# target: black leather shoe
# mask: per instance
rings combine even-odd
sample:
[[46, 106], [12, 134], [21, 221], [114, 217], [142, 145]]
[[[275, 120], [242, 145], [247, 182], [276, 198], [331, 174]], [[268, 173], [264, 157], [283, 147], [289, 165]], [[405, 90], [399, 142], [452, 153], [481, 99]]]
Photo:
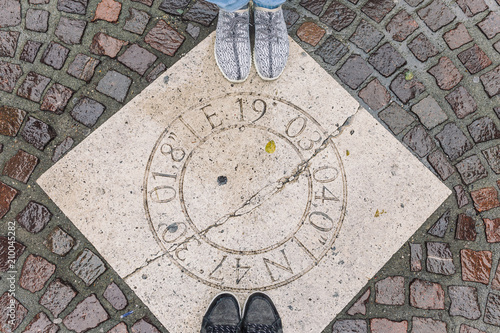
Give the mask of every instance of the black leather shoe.
[[223, 293], [218, 295], [212, 302], [203, 318], [201, 333], [241, 333], [240, 326], [241, 321], [239, 304], [235, 297], [231, 294], [227, 293]]
[[242, 333], [283, 333], [281, 319], [273, 303], [269, 297], [262, 293], [253, 293], [248, 299], [245, 305], [242, 322]]

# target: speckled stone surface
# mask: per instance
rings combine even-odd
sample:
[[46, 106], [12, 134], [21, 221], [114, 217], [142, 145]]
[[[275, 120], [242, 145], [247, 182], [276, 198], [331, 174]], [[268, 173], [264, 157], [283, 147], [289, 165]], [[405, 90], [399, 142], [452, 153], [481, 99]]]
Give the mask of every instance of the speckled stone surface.
[[[170, 332], [198, 332], [205, 306], [221, 290], [232, 290], [242, 299], [254, 290], [266, 290], [277, 304], [287, 331], [319, 332], [347, 303], [447, 196], [451, 192], [410, 154], [293, 41], [290, 63], [280, 80], [269, 83], [262, 81], [253, 71], [247, 83], [234, 86], [225, 80], [213, 63], [213, 38], [212, 34], [127, 105], [120, 112], [38, 179], [40, 185], [93, 243], [104, 257], [135, 291]], [[305, 91], [292, 83], [314, 79], [323, 83], [324, 88]], [[377, 254], [369, 257], [354, 255], [349, 249], [354, 246], [359, 252]], [[336, 104], [329, 103], [333, 86]], [[65, 175], [54, 182], [54, 174]], [[267, 149], [271, 139], [275, 149]], [[119, 164], [124, 172], [114, 172]], [[122, 242], [113, 241], [118, 233]], [[253, 160], [261, 161], [251, 169]], [[377, 188], [385, 188], [382, 196]], [[126, 225], [121, 216], [128, 216]], [[160, 283], [168, 277], [169, 284]]]

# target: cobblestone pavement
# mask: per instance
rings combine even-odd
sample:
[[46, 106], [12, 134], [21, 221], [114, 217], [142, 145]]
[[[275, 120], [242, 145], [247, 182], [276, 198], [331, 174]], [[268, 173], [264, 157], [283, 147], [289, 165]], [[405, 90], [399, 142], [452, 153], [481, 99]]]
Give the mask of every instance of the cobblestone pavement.
[[[454, 193], [343, 311], [323, 332], [449, 332], [472, 333], [500, 331], [500, 202], [498, 196], [500, 176], [500, 0], [399, 0], [293, 0], [284, 5], [289, 34], [366, 108], [452, 189]], [[213, 30], [218, 8], [201, 0], [141, 0], [129, 1], [101, 0], [0, 0], [0, 272], [0, 332], [21, 332], [91, 331], [100, 332], [167, 332], [164, 328], [88, 242], [36, 184], [35, 180], [56, 161], [98, 127]], [[11, 232], [15, 232], [15, 266], [8, 266], [12, 254]], [[13, 323], [8, 320], [11, 303], [15, 314]], [[15, 289], [15, 299], [9, 296], [9, 288]]]

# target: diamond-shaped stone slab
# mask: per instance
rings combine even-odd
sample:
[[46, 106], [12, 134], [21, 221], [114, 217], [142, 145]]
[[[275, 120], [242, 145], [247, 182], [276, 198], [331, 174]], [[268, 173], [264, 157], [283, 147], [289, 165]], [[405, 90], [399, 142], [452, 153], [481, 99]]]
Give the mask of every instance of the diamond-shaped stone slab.
[[272, 82], [262, 81], [253, 69], [246, 83], [233, 85], [224, 79], [215, 65], [212, 34], [186, 55], [36, 181], [90, 241], [101, 255], [136, 293], [171, 333], [198, 333], [202, 317], [212, 298], [222, 290], [232, 290], [242, 302], [253, 291], [266, 290], [278, 308], [287, 332], [318, 333], [332, 320], [450, 194], [447, 188], [292, 40], [288, 66], [280, 79]]

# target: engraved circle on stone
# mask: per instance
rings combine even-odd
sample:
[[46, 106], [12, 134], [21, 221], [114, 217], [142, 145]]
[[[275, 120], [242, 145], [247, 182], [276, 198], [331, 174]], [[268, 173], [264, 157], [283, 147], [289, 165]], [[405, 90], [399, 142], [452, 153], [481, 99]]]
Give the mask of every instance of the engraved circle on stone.
[[[172, 121], [158, 139], [154, 147], [147, 163], [144, 181], [144, 188], [143, 197], [146, 216], [148, 220], [150, 229], [156, 241], [173, 263], [177, 265], [182, 272], [190, 277], [211, 287], [227, 291], [241, 292], [256, 291], [264, 291], [274, 289], [288, 284], [300, 278], [319, 264], [322, 259], [332, 248], [336, 238], [341, 228], [343, 220], [345, 216], [347, 203], [347, 182], [343, 162], [334, 142], [329, 138], [326, 149], [331, 149], [335, 157], [332, 161], [338, 168], [339, 174], [338, 179], [342, 181], [341, 186], [342, 192], [340, 197], [341, 205], [338, 217], [334, 223], [335, 226], [329, 233], [328, 241], [323, 246], [320, 253], [315, 256], [314, 260], [308, 259], [309, 263], [306, 263], [302, 269], [295, 271], [293, 275], [278, 281], [256, 283], [246, 287], [234, 285], [233, 283], [217, 283], [204, 276], [204, 272], [199, 270], [194, 266], [177, 259], [174, 250], [168, 248], [171, 244], [164, 243], [161, 238], [156, 229], [150, 214], [150, 203], [148, 199], [148, 178], [153, 160], [162, 142], [170, 130], [180, 118], [180, 116]], [[296, 113], [305, 117], [315, 126], [319, 129], [322, 135], [327, 135], [326, 131], [322, 129], [321, 125], [306, 112], [294, 104], [280, 98], [262, 94], [250, 93], [230, 93], [201, 102], [197, 105], [188, 109], [184, 114], [197, 111], [203, 106], [216, 101], [223, 101], [228, 100], [228, 104], [234, 102], [234, 99], [240, 97], [251, 99], [255, 99], [259, 98], [268, 101], [272, 101], [273, 105], [280, 103]], [[195, 234], [185, 240], [185, 246], [189, 244], [194, 245], [190, 248], [195, 252], [197, 244], [201, 244], [201, 238], [199, 234]], [[281, 247], [265, 253], [280, 253], [285, 245], [289, 243], [294, 243], [294, 239], [292, 239]], [[244, 122], [233, 121], [241, 125], [247, 125], [256, 121]], [[228, 255], [237, 257], [237, 255], [217, 250]], [[197, 253], [197, 258], [204, 258], [202, 253]], [[273, 116], [279, 116], [276, 112]], [[263, 254], [257, 254], [254, 256], [260, 256]], [[202, 260], [208, 260], [211, 258], [206, 258]], [[303, 256], [308, 257], [305, 253]], [[264, 272], [260, 274], [268, 274]], [[181, 248], [185, 250], [188, 248]]]
[[[298, 231], [308, 214], [312, 198], [312, 182], [308, 168], [303, 174], [307, 177], [307, 184], [300, 176], [293, 182], [288, 183], [277, 193], [267, 198], [262, 205], [245, 214], [229, 217], [226, 222], [205, 232], [209, 226], [220, 220], [227, 212], [232, 212], [265, 187], [285, 176], [305, 159], [299, 150], [288, 138], [269, 128], [251, 124], [237, 124], [219, 130], [215, 130], [198, 144], [186, 158], [180, 177], [179, 193], [180, 201], [188, 221], [195, 232], [209, 244], [223, 251], [236, 254], [249, 255], [267, 252], [284, 244]], [[279, 148], [274, 154], [265, 153], [264, 146], [269, 140], [274, 140]], [[223, 188], [216, 183], [216, 174], [221, 170], [228, 178], [228, 183]], [[198, 209], [190, 209], [191, 205]], [[206, 207], [202, 211], [199, 207]]]

